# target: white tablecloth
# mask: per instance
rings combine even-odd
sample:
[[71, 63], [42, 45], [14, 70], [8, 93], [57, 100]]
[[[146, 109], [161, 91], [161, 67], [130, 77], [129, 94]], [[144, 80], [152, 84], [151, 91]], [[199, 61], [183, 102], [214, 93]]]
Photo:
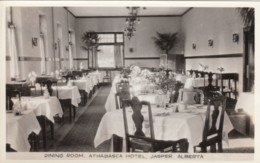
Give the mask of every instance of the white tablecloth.
[[99, 83], [103, 82], [103, 80], [104, 74], [100, 72], [93, 72], [88, 74], [91, 76], [93, 75], [97, 77]]
[[54, 86], [52, 87], [53, 91], [53, 95], [56, 96], [57, 96], [57, 88], [58, 90], [58, 98], [61, 99], [71, 99], [71, 104], [75, 106], [76, 107], [78, 107], [78, 103], [79, 104], [81, 100], [81, 96], [79, 92], [79, 90], [77, 86]]
[[[194, 88], [208, 86], [209, 82], [208, 84], [208, 79], [205, 79], [205, 86], [204, 83], [204, 78], [193, 78], [189, 77], [191, 78], [187, 78], [184, 85], [184, 88]], [[216, 85], [216, 80], [213, 80], [212, 83], [212, 85]]]
[[177, 82], [178, 81], [182, 83], [185, 83], [188, 77], [184, 75], [180, 74], [177, 74], [175, 78]]
[[[58, 114], [61, 118], [63, 114], [62, 108], [58, 99], [57, 98], [57, 97], [44, 98], [43, 96], [38, 96], [40, 97], [22, 97], [21, 99], [21, 103], [24, 110], [26, 110], [34, 112], [36, 116], [42, 116], [42, 115], [49, 119], [50, 121], [54, 123], [54, 119], [53, 117]], [[18, 99], [13, 99], [14, 103], [19, 102]]]
[[140, 101], [147, 101], [151, 103], [152, 104], [162, 104], [162, 103], [164, 104], [169, 103], [170, 99], [170, 95], [168, 94], [141, 94], [137, 95], [137, 96]]
[[[177, 140], [183, 138], [187, 138], [189, 142], [189, 152], [193, 153], [193, 146], [197, 145], [202, 141], [202, 137], [203, 129], [206, 113], [205, 107], [198, 109], [194, 108], [189, 110], [177, 113], [171, 111], [171, 109], [167, 110], [160, 108], [158, 108], [152, 105], [155, 138], [159, 140]], [[111, 138], [113, 134], [117, 135], [124, 138], [125, 136], [123, 120], [123, 116], [122, 109], [114, 110], [106, 113], [103, 117], [100, 123], [95, 137], [94, 142], [95, 148], [103, 142]], [[223, 139], [227, 141], [227, 135], [233, 128], [232, 124], [229, 118], [225, 112], [224, 120]], [[130, 134], [134, 127], [130, 113], [128, 118], [129, 124], [129, 130]], [[148, 116], [144, 116], [145, 122]], [[122, 142], [125, 143], [125, 141]]]
[[78, 87], [78, 89], [83, 90], [85, 90], [85, 92], [90, 93], [90, 92], [93, 88], [94, 84], [93, 84], [91, 79], [89, 78], [84, 78], [76, 80], [71, 80], [71, 81], [73, 84], [74, 85]]
[[96, 85], [100, 84], [98, 83], [101, 82], [101, 79], [98, 78], [100, 78], [99, 74], [95, 73], [90, 73], [86, 76], [88, 77], [93, 81], [91, 82], [95, 85]]
[[106, 111], [110, 111], [116, 109], [115, 96], [116, 91], [117, 93], [116, 88], [116, 83], [117, 83], [121, 80], [119, 75], [115, 76], [115, 77], [112, 83], [112, 87], [111, 88], [105, 104], [105, 107]]
[[28, 141], [28, 137], [30, 133], [35, 132], [33, 133], [39, 134], [41, 127], [35, 115], [35, 113], [30, 110], [29, 110], [22, 112], [22, 115], [16, 116], [12, 113], [7, 113], [6, 116], [6, 143], [10, 144], [12, 148], [19, 152], [29, 152], [30, 150], [30, 145]]
[[238, 109], [242, 109], [248, 114], [251, 116], [252, 116], [252, 120], [254, 123], [254, 93], [248, 92], [244, 92], [239, 95], [238, 100], [236, 104], [235, 110], [238, 111]]

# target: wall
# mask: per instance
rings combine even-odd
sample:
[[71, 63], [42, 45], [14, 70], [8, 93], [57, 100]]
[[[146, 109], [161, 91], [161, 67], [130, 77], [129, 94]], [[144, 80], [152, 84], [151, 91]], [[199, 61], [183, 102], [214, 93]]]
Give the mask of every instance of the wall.
[[[141, 23], [137, 25], [136, 32], [135, 36], [129, 40], [126, 36], [125, 39], [125, 47], [124, 51], [126, 60], [125, 61], [125, 66], [134, 63], [146, 67], [159, 67], [159, 55], [161, 52], [154, 46], [154, 42], [151, 38], [156, 35], [156, 32], [162, 32], [164, 33], [169, 32], [173, 33], [176, 32], [180, 33], [180, 17], [141, 17]], [[76, 36], [77, 48], [76, 50], [78, 58], [87, 58], [87, 52], [81, 48], [82, 44], [81, 36], [84, 32], [88, 31], [93, 30], [97, 32], [123, 32], [125, 27], [125, 18], [76, 18]], [[183, 49], [180, 45], [171, 52], [171, 54], [179, 53], [183, 53]], [[140, 58], [144, 58], [146, 57], [154, 59], [149, 59], [149, 65], [145, 59], [137, 59]], [[82, 62], [87, 66], [87, 60], [81, 60], [77, 62]], [[133, 52], [129, 52], [129, 48], [133, 48]]]
[[[75, 31], [75, 27], [76, 19], [71, 13], [67, 12], [68, 18], [68, 31], [69, 29], [72, 33], [71, 35], [72, 39], [71, 41], [73, 45], [72, 46], [72, 50], [73, 58], [76, 58], [76, 45], [75, 47], [76, 43], [76, 39], [75, 36], [76, 38], [75, 34], [76, 35]], [[77, 66], [76, 65], [77, 63], [74, 59], [73, 63], [74, 61], [73, 65]]]
[[[57, 8], [45, 7], [13, 7], [13, 21], [15, 25], [16, 29], [17, 42], [18, 50], [19, 62], [21, 78], [26, 79], [29, 72], [34, 71], [39, 75], [41, 74], [41, 60], [39, 42], [40, 35], [39, 20], [39, 15], [44, 15], [46, 22], [45, 36], [46, 44], [46, 65], [48, 73], [53, 72], [56, 68], [55, 66], [59, 61], [55, 64], [54, 59], [56, 57], [54, 49], [54, 43], [57, 39], [57, 32], [56, 25], [53, 25], [53, 23], [61, 23], [62, 35], [63, 35], [61, 45], [62, 52], [61, 55], [62, 58], [68, 58], [68, 54], [66, 50], [66, 46], [68, 45], [68, 20], [71, 22], [69, 28], [75, 31], [74, 28], [75, 17], [68, 17], [67, 10], [61, 7]], [[9, 65], [10, 60], [7, 58], [6, 71], [6, 80], [8, 81], [10, 80]], [[38, 46], [32, 46], [32, 38], [35, 37], [38, 39]], [[68, 67], [68, 62], [66, 59], [65, 61], [61, 61], [64, 67]], [[9, 56], [8, 51], [8, 44], [7, 46], [7, 52], [6, 56]], [[75, 47], [73, 53], [75, 54]], [[6, 39], [8, 40], [8, 36]], [[75, 46], [75, 40], [74, 43]]]
[[[60, 57], [58, 53], [58, 48], [55, 49], [56, 69], [61, 69], [59, 68], [65, 67], [70, 68], [66, 65], [68, 65], [68, 51], [66, 51], [66, 46], [68, 46], [68, 24], [67, 11], [63, 8], [59, 7], [55, 7], [53, 11], [53, 20], [54, 38], [56, 45], [58, 42], [58, 37], [60, 40], [61, 45], [60, 48]], [[60, 26], [61, 31], [58, 31], [57, 27], [58, 23]], [[61, 63], [61, 67], [59, 67], [59, 62]], [[60, 33], [60, 37], [59, 35]]]
[[[243, 60], [242, 56], [243, 52], [243, 25], [237, 10], [233, 8], [194, 8], [183, 16], [181, 25], [184, 42], [184, 51], [185, 57], [203, 56], [200, 58], [190, 58], [186, 59], [186, 69], [198, 69], [200, 63], [204, 65], [208, 65], [209, 67], [208, 71], [216, 72], [219, 66], [225, 68], [225, 72], [234, 72], [239, 73], [239, 89], [241, 92], [242, 88], [243, 64]], [[233, 43], [232, 38], [233, 33], [239, 33], [239, 43]], [[213, 47], [208, 46], [208, 40], [212, 38], [214, 42]], [[229, 55], [232, 57], [225, 58], [223, 57], [217, 58], [221, 55]], [[196, 50], [192, 49], [192, 43], [196, 43]], [[208, 58], [204, 56], [212, 56], [213, 54], [216, 58]]]

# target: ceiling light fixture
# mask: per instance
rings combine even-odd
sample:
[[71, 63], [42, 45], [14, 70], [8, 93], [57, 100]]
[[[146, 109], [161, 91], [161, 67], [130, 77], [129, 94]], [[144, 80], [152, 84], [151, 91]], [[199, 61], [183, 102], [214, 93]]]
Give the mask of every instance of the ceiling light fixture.
[[[126, 22], [125, 20], [126, 26], [124, 30], [125, 36], [127, 36], [129, 40], [130, 40], [132, 36], [134, 36], [135, 31], [136, 33], [136, 24], [138, 24], [142, 21], [138, 18], [138, 12], [139, 12], [141, 8], [139, 7], [126, 7], [129, 11], [129, 16], [126, 17]], [[146, 9], [146, 7], [143, 7], [143, 9]]]

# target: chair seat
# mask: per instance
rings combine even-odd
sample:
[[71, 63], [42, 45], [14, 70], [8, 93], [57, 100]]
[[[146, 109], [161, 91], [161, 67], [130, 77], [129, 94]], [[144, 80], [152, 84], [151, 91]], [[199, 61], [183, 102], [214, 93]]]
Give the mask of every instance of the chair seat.
[[145, 139], [137, 139], [133, 138], [131, 141], [131, 148], [136, 149], [142, 150], [142, 151], [146, 152], [150, 152], [165, 151], [165, 149], [169, 149], [171, 151], [177, 151], [177, 148], [180, 149], [179, 152], [187, 152], [188, 150], [188, 143], [187, 139], [181, 139], [177, 141], [169, 141], [157, 140], [149, 139], [143, 140]]
[[198, 147], [203, 147], [211, 145], [216, 144], [216, 142], [222, 141], [221, 137], [217, 136], [213, 137], [210, 138], [206, 140], [208, 141], [203, 141], [200, 143], [199, 143]]

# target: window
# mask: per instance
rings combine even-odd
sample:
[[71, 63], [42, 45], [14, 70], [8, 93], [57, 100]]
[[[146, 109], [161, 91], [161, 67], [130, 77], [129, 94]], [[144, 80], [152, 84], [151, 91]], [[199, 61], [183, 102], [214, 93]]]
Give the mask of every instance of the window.
[[47, 33], [46, 31], [47, 27], [47, 24], [46, 19], [44, 15], [39, 15], [39, 25], [40, 37], [39, 41], [40, 47], [41, 63], [41, 74], [45, 74], [47, 73], [46, 70], [46, 60], [45, 62], [46, 54], [46, 46], [45, 33]]
[[116, 68], [118, 68], [123, 67], [124, 63], [123, 64], [124, 52], [124, 36], [122, 32], [117, 32], [113, 33], [98, 33], [99, 39], [100, 37], [99, 44], [99, 45], [97, 53], [97, 67]]

